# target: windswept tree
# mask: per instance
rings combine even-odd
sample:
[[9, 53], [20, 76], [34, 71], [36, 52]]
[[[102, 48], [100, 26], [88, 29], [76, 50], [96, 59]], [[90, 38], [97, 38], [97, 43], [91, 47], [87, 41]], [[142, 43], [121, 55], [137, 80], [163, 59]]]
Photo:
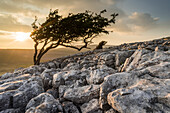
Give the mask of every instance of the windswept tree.
[[[110, 32], [105, 28], [108, 26], [115, 23], [115, 17], [119, 15], [117, 14], [111, 14], [110, 20], [102, 15], [102, 14], [106, 12], [106, 10], [101, 11], [99, 14], [90, 11], [86, 11], [82, 13], [72, 14], [74, 13], [69, 13], [68, 16], [64, 17], [58, 14], [58, 10], [54, 10], [54, 11], [51, 10], [45, 22], [41, 24], [37, 24], [37, 18], [35, 18], [35, 20], [32, 24], [33, 31], [32, 32], [30, 36], [33, 40], [35, 43], [34, 47], [35, 51], [33, 59], [34, 59], [34, 65], [39, 65], [41, 60], [42, 56], [50, 50], [59, 46], [62, 46], [71, 48], [76, 49], [79, 51], [83, 49], [84, 48], [88, 48], [88, 45], [93, 42], [91, 41], [95, 38], [100, 34], [103, 33], [107, 34]], [[74, 44], [77, 42], [82, 42], [82, 47], [78, 47]], [[41, 49], [37, 49], [40, 44]]]

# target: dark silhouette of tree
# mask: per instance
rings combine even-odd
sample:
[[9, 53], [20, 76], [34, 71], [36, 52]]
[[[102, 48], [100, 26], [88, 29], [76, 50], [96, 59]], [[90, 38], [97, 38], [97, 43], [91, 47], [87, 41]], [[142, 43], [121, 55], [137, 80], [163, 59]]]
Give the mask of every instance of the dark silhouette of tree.
[[[88, 48], [88, 45], [93, 42], [91, 41], [95, 38], [100, 34], [103, 33], [107, 34], [110, 32], [105, 29], [105, 28], [110, 25], [115, 23], [115, 17], [119, 15], [117, 14], [112, 14], [110, 19], [106, 18], [101, 15], [107, 11], [105, 10], [102, 11], [98, 14], [90, 11], [86, 11], [83, 13], [76, 13], [78, 14], [69, 13], [68, 16], [64, 17], [58, 14], [58, 10], [53, 10], [55, 11], [50, 10], [50, 12], [44, 23], [37, 25], [37, 18], [35, 18], [35, 20], [32, 24], [33, 31], [32, 32], [30, 36], [33, 40], [35, 43], [34, 47], [35, 51], [34, 56], [34, 65], [39, 65], [41, 60], [42, 56], [50, 50], [59, 46], [62, 46], [71, 48], [76, 49], [79, 51], [83, 49], [84, 48]], [[76, 42], [81, 42], [84, 44], [80, 47], [75, 46]], [[38, 48], [39, 44], [41, 47], [40, 51]]]

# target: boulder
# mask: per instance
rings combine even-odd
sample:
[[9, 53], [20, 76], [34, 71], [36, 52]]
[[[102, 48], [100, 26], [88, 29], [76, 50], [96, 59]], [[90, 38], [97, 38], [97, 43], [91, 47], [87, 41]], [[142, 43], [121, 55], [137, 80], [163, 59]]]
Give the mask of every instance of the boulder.
[[22, 70], [17, 71], [14, 73], [23, 74], [29, 74], [38, 76], [39, 75], [47, 68], [45, 67], [43, 67], [36, 65], [32, 66], [28, 67], [30, 68], [25, 68]]
[[103, 112], [100, 108], [98, 99], [94, 99], [90, 100], [88, 103], [84, 103], [81, 107], [80, 106], [82, 113], [103, 113]]
[[56, 88], [57, 88], [61, 85], [70, 85], [68, 86], [73, 85], [75, 84], [77, 80], [81, 80], [85, 82], [87, 81], [83, 80], [84, 78], [85, 80], [85, 77], [88, 73], [88, 71], [82, 71], [82, 72], [79, 70], [69, 70], [71, 71], [66, 71], [60, 72], [56, 74], [54, 74], [53, 79], [53, 87]]
[[78, 109], [73, 103], [73, 102], [66, 101], [62, 103], [63, 108], [64, 112], [65, 113], [80, 113]]
[[163, 79], [169, 79], [170, 77], [170, 62], [162, 62], [162, 63], [152, 66], [146, 68], [148, 71], [149, 69], [149, 71], [152, 75], [152, 76]]
[[70, 88], [66, 90], [63, 97], [66, 99], [71, 101], [75, 103], [80, 103], [78, 104], [83, 103], [84, 103], [89, 101], [94, 98], [98, 98], [99, 96], [99, 87], [100, 89], [99, 85], [86, 85], [88, 86], [78, 87]]
[[59, 88], [59, 92], [58, 90], [59, 94], [59, 98], [63, 98], [65, 91], [70, 88], [74, 88], [69, 86], [64, 85], [60, 85]]
[[55, 89], [49, 89], [45, 92], [51, 94], [55, 99], [59, 97], [58, 91]]
[[108, 52], [100, 52], [102, 53], [98, 53], [95, 58], [96, 59], [98, 60], [98, 64], [101, 65], [105, 65], [112, 68], [115, 68], [115, 54], [112, 54]]
[[117, 111], [112, 108], [108, 110], [103, 113], [119, 113]]
[[19, 87], [23, 85], [24, 81], [23, 80], [19, 80], [17, 81], [7, 82], [0, 85], [0, 92], [4, 92], [5, 91], [18, 89]]
[[150, 52], [151, 51], [143, 49], [139, 49], [135, 51], [131, 57], [127, 58], [124, 64], [122, 70], [121, 68], [121, 72], [126, 71], [127, 72], [132, 70], [136, 68], [139, 63], [139, 59], [140, 61], [143, 54], [144, 55]]
[[88, 69], [90, 73], [89, 75], [86, 75], [86, 79], [88, 84], [100, 84], [104, 81], [104, 77], [105, 77], [111, 74], [116, 73], [116, 70], [113, 69], [105, 65], [99, 65], [95, 68], [88, 68]]
[[99, 103], [101, 108], [105, 110], [107, 110], [111, 107], [109, 105], [108, 107], [107, 97], [108, 93], [109, 93], [114, 90], [121, 88], [123, 88], [129, 86], [133, 84], [137, 81], [137, 77], [133, 74], [124, 72], [122, 73], [117, 73], [110, 75], [106, 77], [105, 77], [104, 81], [100, 86], [100, 94]]
[[18, 92], [14, 90], [10, 90], [12, 91], [8, 91], [2, 92], [0, 94], [0, 111], [3, 110], [4, 110], [8, 109], [13, 108], [13, 95]]
[[[38, 95], [44, 91], [43, 86], [42, 79], [40, 77], [36, 76], [31, 77], [29, 74], [24, 74], [26, 75], [22, 75], [14, 77], [8, 77], [8, 78], [1, 81], [2, 84], [0, 86], [1, 91], [0, 96], [0, 110], [11, 109], [21, 109], [19, 110], [24, 111], [24, 109], [29, 100]], [[6, 82], [6, 83], [3, 82], [7, 81]]]
[[46, 69], [40, 74], [42, 75], [40, 75], [43, 81], [45, 91], [46, 90], [52, 88], [53, 75], [61, 71], [59, 70], [61, 69]]
[[0, 84], [6, 83], [9, 82], [13, 82], [21, 80], [26, 80], [32, 77], [31, 76], [30, 74], [16, 75], [14, 73], [14, 76], [9, 77], [6, 79], [4, 79], [0, 80]]
[[122, 65], [125, 61], [125, 60], [131, 56], [134, 52], [133, 50], [128, 50], [130, 51], [121, 51], [117, 52], [117, 53], [115, 57], [115, 61], [116, 63], [115, 62], [116, 67], [118, 67]]
[[168, 80], [162, 80], [154, 78], [153, 80], [141, 80], [135, 84], [128, 88], [126, 88], [118, 89], [114, 91], [109, 93], [107, 97], [108, 103], [116, 110], [123, 113], [133, 113], [134, 111], [137, 113], [141, 113], [156, 112], [160, 112], [164, 111], [166, 113], [170, 112], [170, 108], [168, 107], [170, 103], [169, 99], [170, 81]]
[[30, 100], [35, 97], [41, 93], [45, 92], [44, 91], [42, 80], [40, 77], [33, 77], [29, 79], [25, 82], [24, 83], [20, 88], [19, 86], [17, 93], [14, 94], [12, 98], [13, 98], [13, 108], [25, 108], [25, 107], [29, 101]]
[[57, 67], [54, 62], [48, 62], [48, 66], [50, 67], [47, 68], [56, 68]]
[[62, 107], [59, 101], [55, 99], [54, 98], [53, 96], [47, 93], [41, 93], [41, 94], [35, 97], [30, 100], [26, 107], [26, 113], [31, 113], [29, 112], [34, 113], [38, 113], [36, 112], [41, 113], [55, 113], [64, 111], [62, 109]]
[[9, 78], [15, 75], [12, 73], [6, 73], [0, 76], [0, 80], [8, 79]]

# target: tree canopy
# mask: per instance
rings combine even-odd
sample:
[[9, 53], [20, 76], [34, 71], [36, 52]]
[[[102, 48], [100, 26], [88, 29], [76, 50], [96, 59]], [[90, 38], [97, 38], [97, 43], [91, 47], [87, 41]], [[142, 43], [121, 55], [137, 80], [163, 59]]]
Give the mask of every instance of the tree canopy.
[[[56, 47], [61, 46], [68, 47], [76, 49], [80, 51], [84, 48], [88, 48], [88, 45], [93, 42], [91, 41], [95, 38], [100, 34], [103, 33], [107, 34], [110, 32], [106, 30], [106, 27], [111, 25], [115, 23], [115, 17], [119, 15], [115, 13], [111, 14], [111, 18], [109, 20], [108, 18], [101, 15], [107, 11], [105, 10], [102, 11], [98, 14], [90, 11], [86, 11], [82, 13], [72, 14], [74, 13], [69, 13], [68, 16], [64, 17], [58, 13], [58, 9], [53, 11], [51, 9], [50, 12], [44, 23], [38, 25], [37, 22], [37, 18], [35, 18], [35, 20], [32, 24], [32, 26], [33, 30], [30, 36], [32, 38], [35, 43], [34, 48], [35, 48], [34, 59], [34, 64], [39, 66], [40, 60], [45, 53], [49, 50]], [[74, 42], [82, 42], [83, 45], [81, 47], [77, 47]], [[43, 44], [40, 50], [38, 50], [38, 46], [39, 44]]]

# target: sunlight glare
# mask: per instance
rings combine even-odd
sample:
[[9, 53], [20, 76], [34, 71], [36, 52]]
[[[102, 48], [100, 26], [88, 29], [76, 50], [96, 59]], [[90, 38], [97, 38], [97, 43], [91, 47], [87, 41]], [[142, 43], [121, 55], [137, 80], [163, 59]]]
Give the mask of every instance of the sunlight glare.
[[15, 36], [16, 41], [21, 41], [21, 42], [26, 40], [29, 39], [30, 35], [30, 33], [21, 32], [17, 32], [16, 31]]

